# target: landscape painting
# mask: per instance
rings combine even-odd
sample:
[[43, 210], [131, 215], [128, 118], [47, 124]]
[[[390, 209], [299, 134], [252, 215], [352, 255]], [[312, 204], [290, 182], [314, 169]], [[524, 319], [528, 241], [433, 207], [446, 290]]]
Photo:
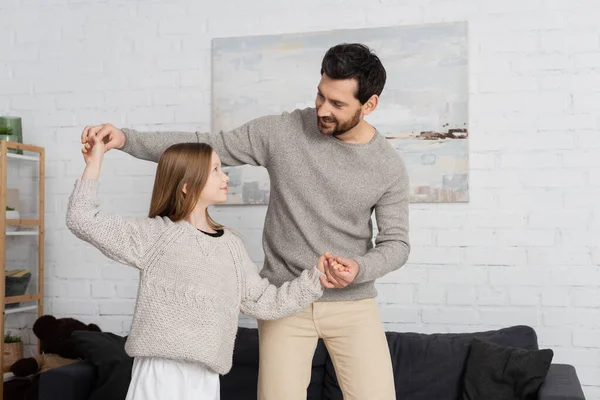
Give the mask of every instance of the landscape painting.
[[[313, 107], [320, 75], [321, 60], [328, 48], [339, 43], [361, 42], [367, 45], [378, 55], [387, 71], [387, 81], [377, 109], [365, 119], [386, 137], [405, 161], [410, 179], [411, 202], [467, 202], [469, 182], [468, 123], [468, 67], [467, 22], [458, 22], [409, 26], [213, 39], [212, 62], [212, 132], [231, 130], [259, 116], [278, 114], [298, 108]], [[269, 199], [269, 175], [263, 167], [230, 167], [230, 197], [227, 204], [267, 204]]]

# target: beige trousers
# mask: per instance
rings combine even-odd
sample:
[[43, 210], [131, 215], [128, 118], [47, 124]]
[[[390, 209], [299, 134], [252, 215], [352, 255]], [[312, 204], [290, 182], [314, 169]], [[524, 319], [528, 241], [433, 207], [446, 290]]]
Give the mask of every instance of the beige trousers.
[[395, 392], [390, 354], [376, 302], [373, 298], [355, 301], [323, 302], [314, 303], [298, 314], [277, 321], [258, 321], [260, 361], [259, 365], [258, 400], [305, 400], [307, 388], [310, 382], [312, 361], [319, 337], [323, 339], [333, 363], [338, 381], [344, 395], [344, 400], [395, 400]]

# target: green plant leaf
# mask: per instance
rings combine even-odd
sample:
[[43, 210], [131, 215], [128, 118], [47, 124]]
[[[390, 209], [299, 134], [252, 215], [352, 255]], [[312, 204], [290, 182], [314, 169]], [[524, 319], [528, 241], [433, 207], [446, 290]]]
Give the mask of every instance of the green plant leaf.
[[22, 342], [22, 340], [19, 336], [15, 336], [11, 335], [10, 331], [6, 333], [4, 337], [4, 343], [15, 343]]
[[13, 135], [13, 131], [11, 127], [7, 126], [0, 126], [0, 135]]

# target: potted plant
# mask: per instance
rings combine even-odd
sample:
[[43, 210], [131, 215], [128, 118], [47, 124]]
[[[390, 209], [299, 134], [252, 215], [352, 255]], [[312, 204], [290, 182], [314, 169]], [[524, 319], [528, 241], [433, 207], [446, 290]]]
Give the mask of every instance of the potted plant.
[[22, 339], [18, 336], [14, 336], [9, 332], [4, 335], [4, 355], [3, 353], [4, 360], [4, 367], [7, 368], [9, 367], [17, 361], [23, 358], [23, 344]]
[[[20, 219], [20, 215], [18, 211], [13, 208], [7, 206], [6, 209], [6, 219]], [[5, 231], [14, 231], [18, 230], [18, 226], [7, 226]]]
[[[18, 141], [18, 137], [14, 134], [13, 129], [9, 126], [0, 126], [0, 141], [5, 141], [16, 142]], [[18, 152], [14, 149], [9, 149], [7, 150], [12, 153], [16, 153]]]
[[[18, 143], [23, 143], [22, 136], [22, 123], [20, 117], [6, 116], [0, 116], [0, 142], [5, 140]], [[12, 153], [23, 154], [23, 150], [19, 149], [12, 149], [12, 148], [8, 151]]]

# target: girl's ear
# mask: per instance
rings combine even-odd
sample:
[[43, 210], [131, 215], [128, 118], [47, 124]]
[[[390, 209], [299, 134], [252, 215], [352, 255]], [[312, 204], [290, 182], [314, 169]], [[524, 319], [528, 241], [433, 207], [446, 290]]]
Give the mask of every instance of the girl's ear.
[[187, 183], [184, 183], [182, 190], [183, 193], [186, 194], [187, 194]]

